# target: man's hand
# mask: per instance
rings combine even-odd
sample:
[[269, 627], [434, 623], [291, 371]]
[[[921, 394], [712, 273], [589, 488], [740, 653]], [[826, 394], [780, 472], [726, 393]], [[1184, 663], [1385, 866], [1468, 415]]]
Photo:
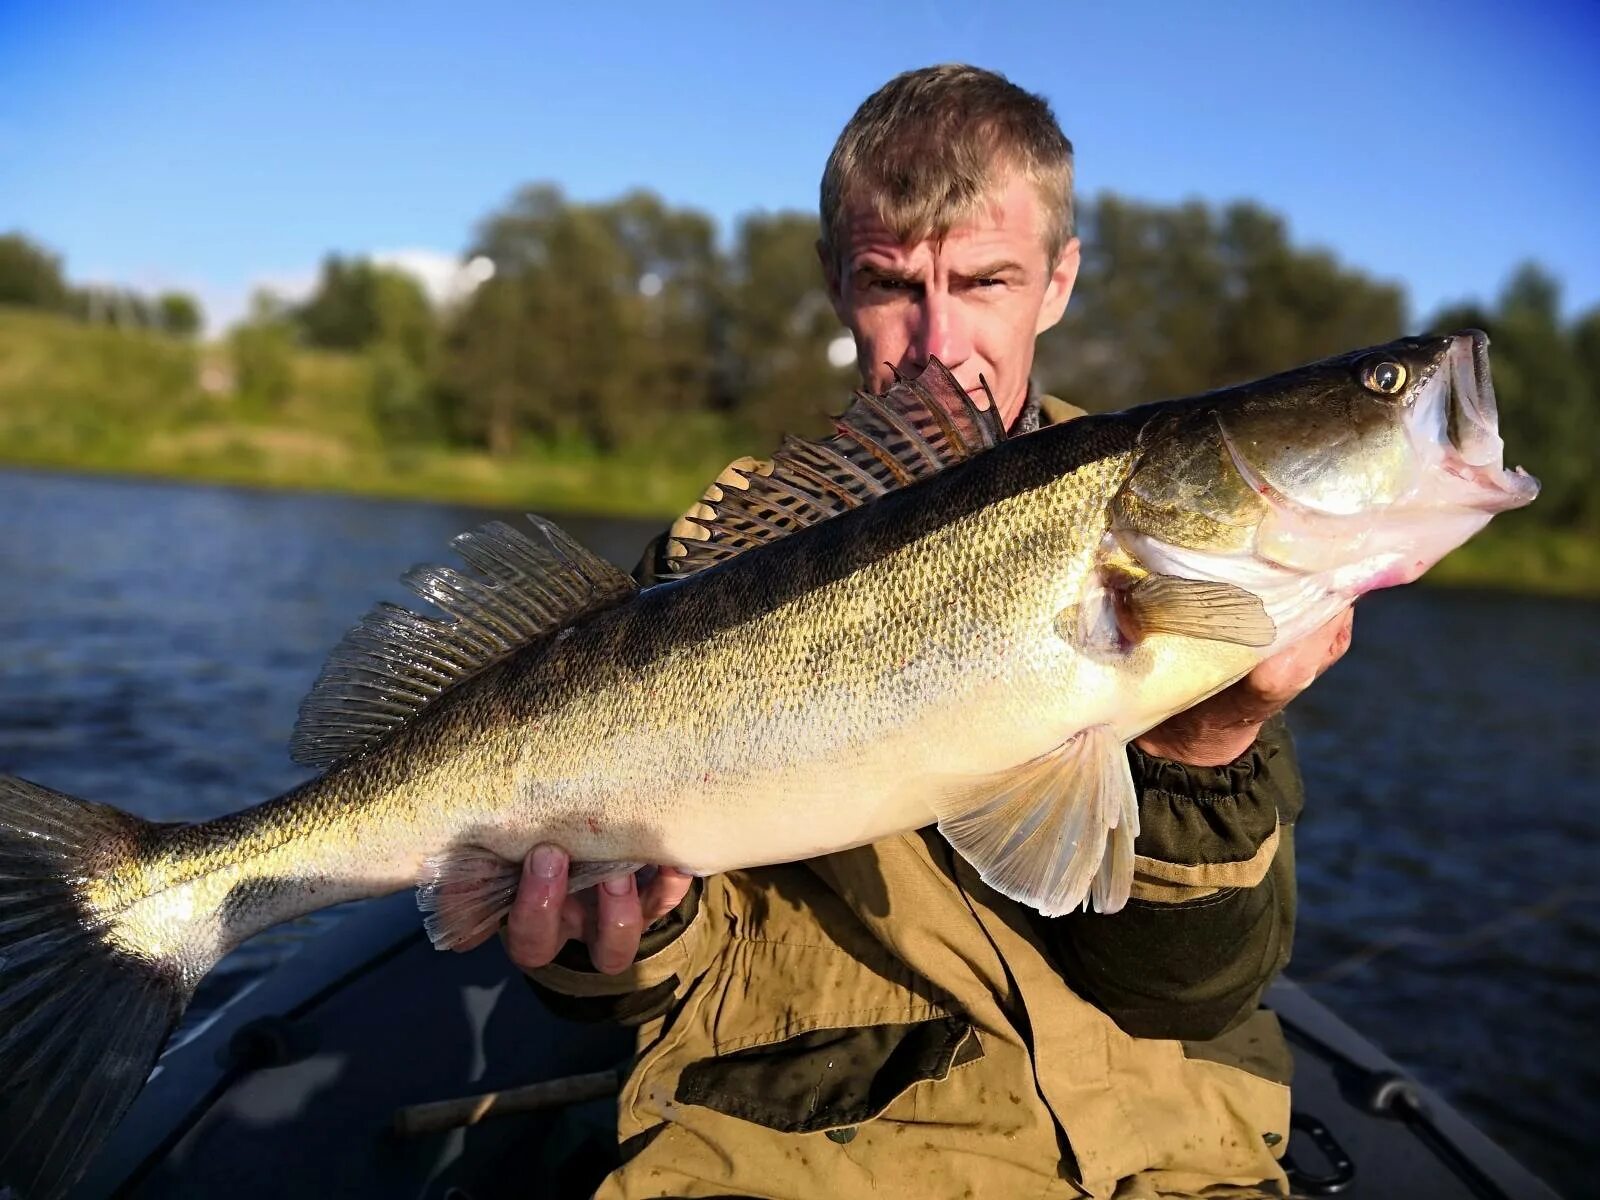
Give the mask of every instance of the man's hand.
[[570, 938], [587, 942], [594, 967], [605, 974], [619, 974], [633, 962], [645, 927], [677, 906], [689, 890], [693, 876], [670, 867], [660, 867], [641, 890], [640, 878], [645, 872], [608, 881], [571, 896], [567, 893], [569, 856], [557, 846], [535, 846], [524, 862], [522, 881], [508, 917], [504, 940], [510, 957], [525, 972], [549, 964]]
[[1297, 643], [1262, 661], [1247, 677], [1186, 711], [1178, 714], [1134, 740], [1143, 752], [1193, 766], [1222, 766], [1235, 760], [1253, 744], [1263, 723], [1276, 714], [1342, 656], [1350, 644], [1354, 609], [1348, 609]]

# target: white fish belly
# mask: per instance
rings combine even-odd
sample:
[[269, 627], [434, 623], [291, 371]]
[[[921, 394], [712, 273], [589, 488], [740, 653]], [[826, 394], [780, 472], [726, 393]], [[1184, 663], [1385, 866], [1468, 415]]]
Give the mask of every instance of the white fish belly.
[[679, 790], [672, 798], [670, 820], [660, 835], [669, 862], [699, 873], [805, 859], [854, 847], [933, 824], [937, 800], [1027, 761], [1057, 746], [1079, 728], [1064, 702], [1069, 689], [1019, 686], [1019, 680], [1006, 678], [919, 711], [913, 719], [864, 744], [808, 759], [797, 755], [768, 772], [738, 773]]

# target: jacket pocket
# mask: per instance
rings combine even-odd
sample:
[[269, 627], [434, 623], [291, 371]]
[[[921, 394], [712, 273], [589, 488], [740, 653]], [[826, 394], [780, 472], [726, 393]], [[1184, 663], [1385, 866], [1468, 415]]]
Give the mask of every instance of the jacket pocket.
[[681, 1073], [676, 1091], [677, 1102], [699, 1105], [785, 1133], [807, 1133], [855, 1125], [874, 1118], [916, 1083], [944, 1080], [954, 1068], [984, 1056], [976, 1031], [968, 1021], [954, 1015], [909, 1023], [812, 1030], [775, 1043], [738, 1050], [689, 1064]]

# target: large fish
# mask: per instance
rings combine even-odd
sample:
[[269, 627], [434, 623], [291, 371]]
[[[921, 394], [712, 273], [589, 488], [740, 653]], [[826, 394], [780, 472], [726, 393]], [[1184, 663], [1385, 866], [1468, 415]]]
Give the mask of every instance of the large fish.
[[1076, 421], [1012, 440], [939, 364], [879, 397], [859, 397], [828, 441], [786, 443], [773, 463], [730, 474], [674, 533], [676, 579], [645, 590], [541, 521], [525, 532], [496, 523], [455, 540], [472, 573], [419, 568], [407, 581], [446, 614], [442, 620], [382, 606], [345, 638], [304, 706], [292, 749], [323, 775], [261, 806], [210, 822], [166, 827], [15, 779], [0, 779], [0, 1179], [28, 1198], [61, 1194], [135, 1095], [199, 979], [240, 940], [299, 913], [417, 885], [431, 938], [441, 947], [472, 946], [496, 929], [516, 889], [519, 861], [536, 841], [556, 841], [574, 856], [576, 887], [652, 862], [708, 873], [821, 855], [934, 823], [994, 888], [1047, 914], [1121, 907], [1131, 887], [1138, 810], [1123, 747], [1141, 732], [1229, 684], [1372, 589], [1412, 580], [1502, 510], [1529, 503], [1538, 487], [1528, 474], [1504, 470], [1483, 334], [1400, 340], [1225, 391]]

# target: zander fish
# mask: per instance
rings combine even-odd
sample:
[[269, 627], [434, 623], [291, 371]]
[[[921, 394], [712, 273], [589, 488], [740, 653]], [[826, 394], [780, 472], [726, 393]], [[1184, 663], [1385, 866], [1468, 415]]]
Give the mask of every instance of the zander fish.
[[277, 922], [338, 902], [416, 886], [434, 944], [463, 949], [493, 934], [514, 896], [521, 859], [536, 841], [558, 842], [573, 855], [575, 888], [654, 862], [705, 874], [826, 854], [934, 823], [995, 889], [1046, 914], [1122, 907], [1131, 888], [1138, 809], [1123, 747], [1141, 732], [1226, 686], [1372, 589], [1410, 581], [1500, 512], [1532, 501], [1537, 481], [1504, 467], [1484, 334], [1395, 341], [1225, 391], [1079, 420], [1011, 440], [939, 363], [877, 397], [859, 396], [827, 441], [787, 441], [773, 461], [726, 475], [674, 534], [669, 553], [680, 577], [646, 590], [537, 519], [529, 531], [492, 523], [455, 541], [472, 573], [420, 567], [406, 579], [444, 618], [382, 605], [344, 639], [303, 707], [292, 750], [323, 775], [248, 811], [193, 825], [164, 826], [13, 778], [0, 781], [0, 1180], [27, 1198], [61, 1194], [136, 1094], [198, 981], [234, 945]]

